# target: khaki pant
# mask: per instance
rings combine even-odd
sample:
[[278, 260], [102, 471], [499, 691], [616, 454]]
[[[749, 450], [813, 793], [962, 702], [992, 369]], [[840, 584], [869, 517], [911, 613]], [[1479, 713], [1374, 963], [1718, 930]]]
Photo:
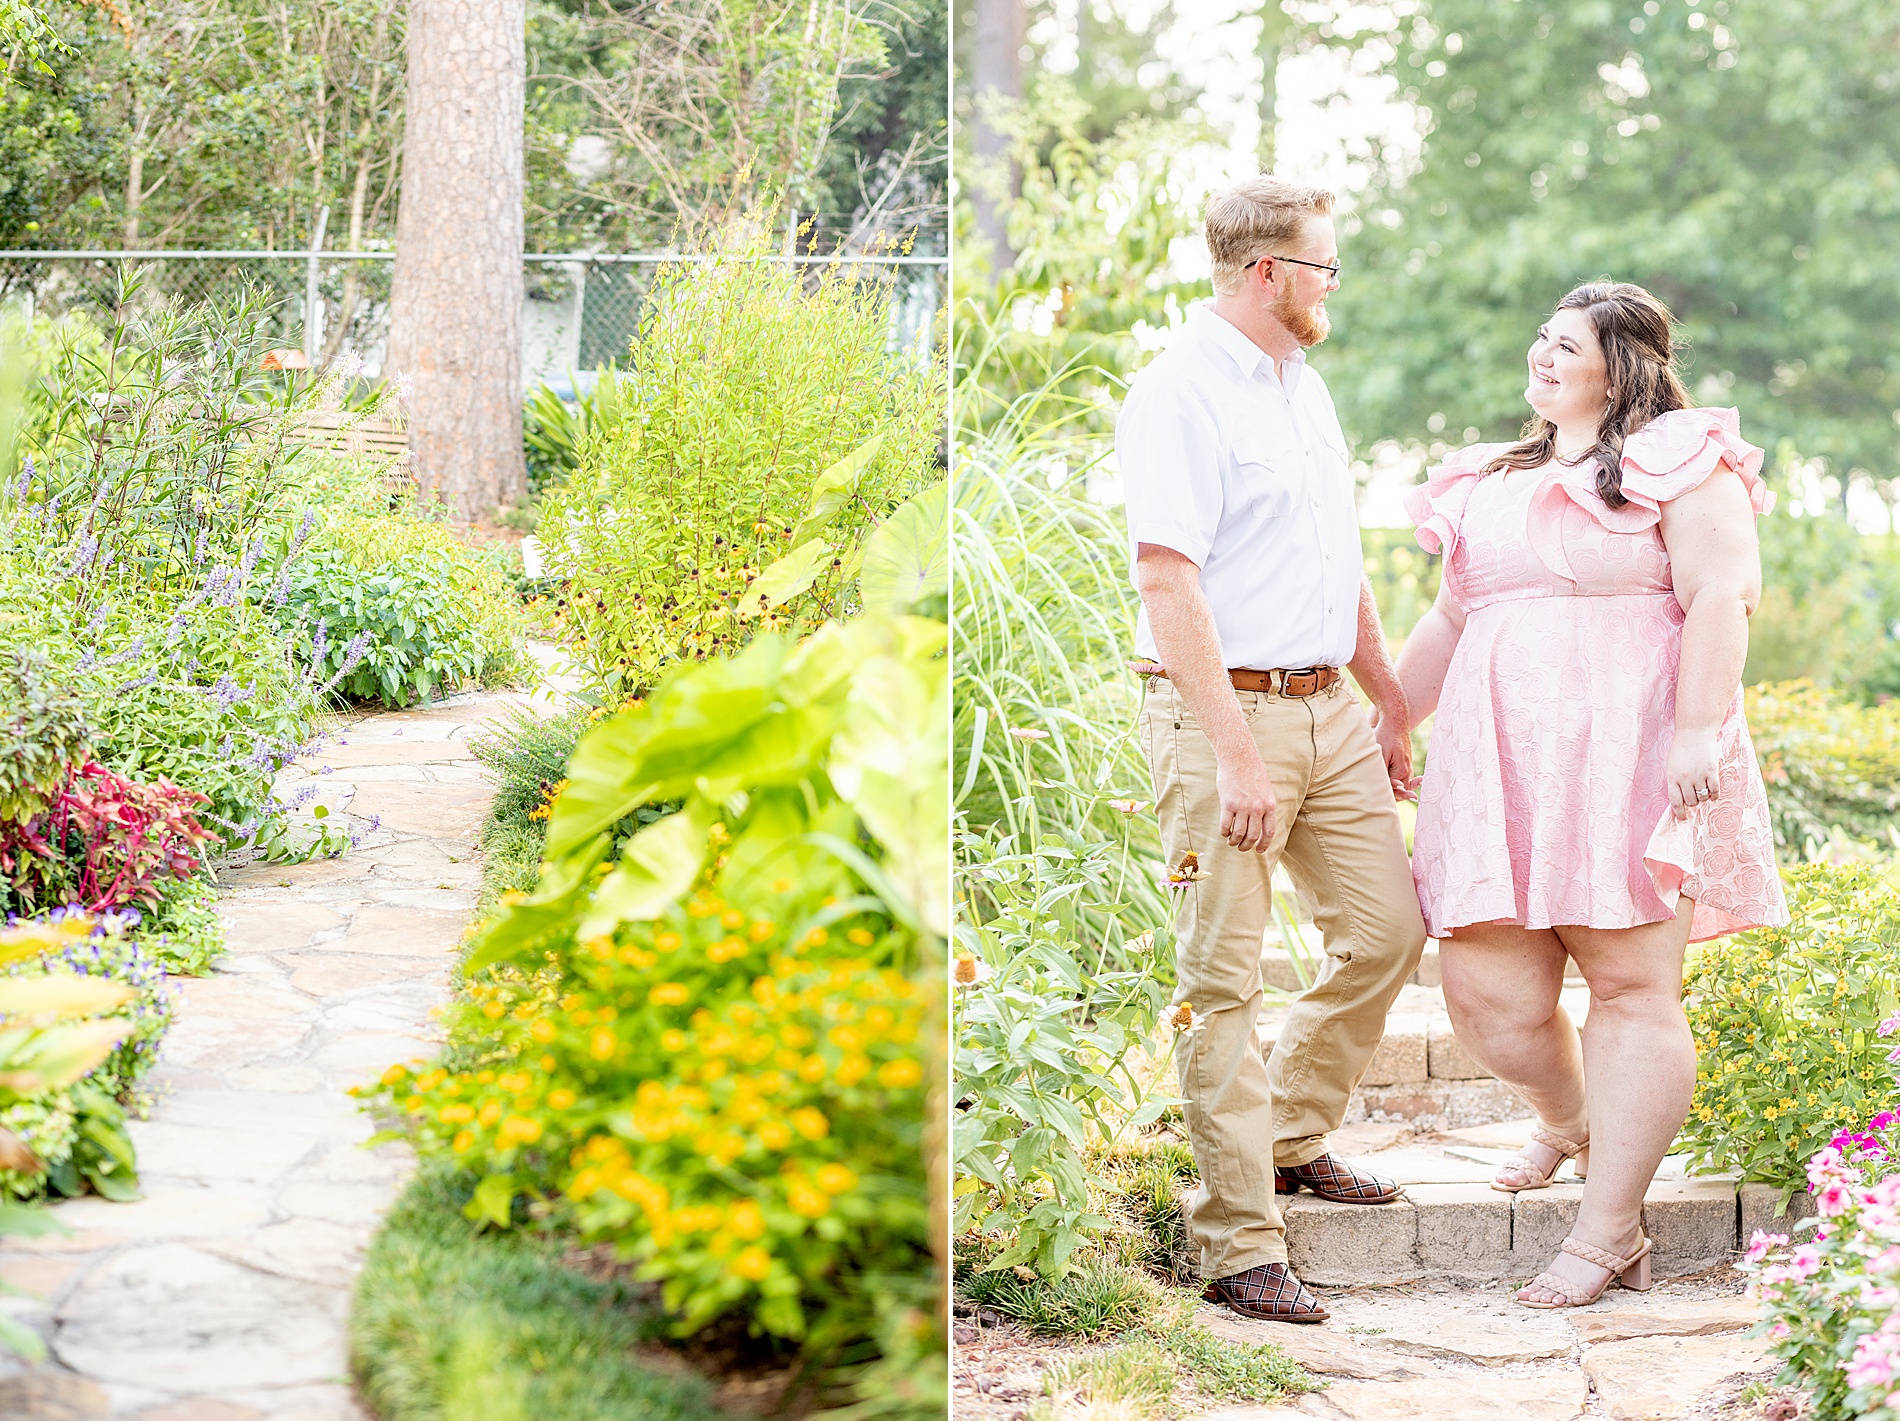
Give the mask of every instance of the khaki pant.
[[[1321, 1155], [1381, 1039], [1388, 1009], [1420, 960], [1425, 933], [1386, 771], [1362, 705], [1340, 684], [1307, 699], [1235, 691], [1270, 777], [1277, 800], [1274, 841], [1268, 853], [1241, 852], [1221, 839], [1215, 756], [1205, 734], [1169, 680], [1152, 678], [1141, 712], [1142, 744], [1152, 770], [1163, 849], [1171, 865], [1192, 849], [1208, 877], [1182, 890], [1176, 916], [1178, 985], [1175, 998], [1205, 1015], [1205, 1024], [1177, 1044], [1176, 1064], [1191, 1143], [1202, 1181], [1188, 1212], [1204, 1276], [1218, 1279], [1288, 1257], [1273, 1185], [1275, 1167], [1301, 1165]], [[1263, 1001], [1261, 955], [1271, 916], [1271, 876], [1281, 858], [1321, 932], [1332, 968], [1296, 1000], [1268, 1060], [1258, 1050], [1256, 1027]]]

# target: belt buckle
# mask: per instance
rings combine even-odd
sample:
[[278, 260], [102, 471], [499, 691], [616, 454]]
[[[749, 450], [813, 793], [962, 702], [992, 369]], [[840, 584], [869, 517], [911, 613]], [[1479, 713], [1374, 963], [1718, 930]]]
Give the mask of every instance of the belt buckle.
[[1281, 676], [1281, 689], [1283, 695], [1295, 698], [1307, 698], [1319, 692], [1321, 678], [1320, 673], [1316, 668], [1302, 671], [1284, 671]]

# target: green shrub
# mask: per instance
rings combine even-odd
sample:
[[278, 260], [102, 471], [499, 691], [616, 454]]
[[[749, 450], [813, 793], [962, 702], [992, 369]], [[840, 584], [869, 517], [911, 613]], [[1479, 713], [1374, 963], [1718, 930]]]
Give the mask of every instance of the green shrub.
[[617, 373], [611, 369], [602, 373], [592, 392], [579, 392], [570, 405], [544, 384], [529, 393], [524, 402], [524, 451], [530, 497], [539, 497], [568, 479], [581, 464], [582, 452], [597, 431], [613, 424], [618, 415], [617, 400], [618, 390]]
[[1698, 1168], [1738, 1173], [1743, 1179], [1800, 1188], [1806, 1161], [1842, 1128], [1857, 1127], [1878, 1112], [1900, 1107], [1879, 1024], [1900, 1009], [1900, 890], [1866, 866], [1814, 864], [1787, 873], [1792, 923], [1785, 928], [1762, 928], [1695, 949], [1685, 983], [1685, 1003], [1699, 1055], [1697, 1091], [1677, 1147], [1688, 1150]]
[[986, 1307], [1040, 1335], [1095, 1339], [1114, 1337], [1176, 1312], [1180, 1306], [1169, 1290], [1142, 1271], [1090, 1253], [1060, 1277], [1046, 1278], [1033, 1274], [1022, 1278], [1010, 1269], [971, 1268], [958, 1278], [958, 1293], [969, 1305]]
[[[922, 1027], [938, 977], [924, 923], [942, 920], [943, 739], [926, 728], [948, 724], [942, 625], [918, 619], [878, 619], [827, 628], [796, 649], [767, 637], [738, 657], [675, 674], [644, 704], [604, 721], [579, 742], [548, 828], [547, 861], [535, 896], [513, 904], [478, 940], [467, 970], [509, 964], [474, 978], [449, 1018], [453, 1067], [392, 1068], [377, 1093], [402, 1112], [421, 1152], [480, 1175], [471, 1208], [497, 1227], [510, 1224], [518, 1196], [554, 1196], [560, 1218], [640, 1261], [642, 1277], [659, 1280], [682, 1335], [729, 1313], [835, 1361], [878, 1331], [880, 1300], [928, 1299], [930, 1252], [921, 1143], [926, 1079]], [[680, 809], [622, 836], [638, 807], [670, 801]]]
[[1169, 1100], [1148, 1098], [1131, 1062], [1151, 1035], [1172, 989], [1171, 904], [1161, 886], [1158, 834], [1146, 801], [1150, 778], [1133, 733], [1140, 692], [1126, 665], [1137, 612], [1118, 514], [1085, 496], [1088, 474], [1105, 451], [1097, 439], [1070, 434], [1066, 400], [1045, 389], [1030, 393], [964, 452], [956, 488], [956, 689], [958, 953], [991, 975], [958, 994], [954, 1019], [955, 1166], [959, 1176], [955, 1229], [1010, 1239], [991, 1265], [1060, 1272], [1083, 1241], [1106, 1224], [1092, 1203], [1088, 1145], [1155, 1116]]
[[344, 379], [300, 380], [263, 369], [270, 308], [253, 292], [230, 304], [165, 308], [142, 320], [128, 314], [102, 330], [79, 318], [33, 328], [43, 364], [29, 392], [19, 438], [20, 475], [0, 480], [0, 647], [33, 647], [45, 657], [47, 677], [78, 698], [100, 764], [145, 783], [163, 778], [211, 798], [210, 812], [231, 846], [280, 817], [268, 794], [276, 770], [301, 747], [332, 691], [296, 667], [270, 611], [320, 518], [309, 499], [337, 478], [333, 458], [304, 450], [297, 432], [316, 412], [342, 404]]
[[[82, 913], [51, 921], [24, 922], [0, 928], [0, 965], [12, 970], [0, 980], [0, 1015], [8, 1019], [8, 1029], [0, 1034], [0, 1139], [9, 1162], [0, 1171], [0, 1191], [17, 1198], [78, 1194], [89, 1188], [115, 1200], [133, 1197], [137, 1187], [133, 1150], [116, 1093], [150, 1065], [172, 1009], [162, 979], [134, 945], [120, 943], [113, 928]], [[35, 1158], [24, 1162], [14, 1158], [22, 1142]]]
[[552, 571], [570, 579], [563, 615], [572, 631], [574, 652], [599, 689], [616, 698], [652, 684], [670, 662], [702, 660], [740, 647], [758, 627], [805, 632], [852, 609], [856, 554], [869, 531], [930, 478], [941, 427], [941, 372], [888, 347], [889, 313], [881, 289], [858, 273], [828, 268], [816, 279], [797, 267], [757, 260], [769, 250], [759, 237], [732, 240], [716, 261], [663, 268], [655, 277], [611, 418], [582, 447], [579, 467], [544, 499], [538, 530]]
[[352, 1371], [382, 1421], [602, 1421], [611, 1417], [638, 1417], [645, 1421], [694, 1421], [717, 1417], [706, 1386], [695, 1378], [660, 1373], [646, 1364], [643, 1355], [664, 1333], [665, 1321], [637, 1291], [623, 1284], [595, 1282], [562, 1265], [562, 1241], [526, 1230], [484, 1235], [462, 1215], [475, 1180], [452, 1172], [425, 1171], [407, 1187], [372, 1244], [356, 1283], [350, 1326]]
[[1836, 828], [1853, 838], [1887, 841], [1900, 816], [1900, 702], [1866, 708], [1806, 681], [1754, 686], [1746, 692], [1746, 716], [1765, 784], [1778, 848], [1797, 855], [1829, 841]]
[[[367, 497], [387, 505], [373, 512], [334, 511], [288, 579], [278, 622], [297, 640], [320, 678], [335, 679], [343, 694], [396, 707], [448, 693], [473, 680], [487, 687], [512, 683], [526, 668], [521, 645], [525, 626], [510, 570], [496, 550], [473, 547], [438, 517], [437, 510], [406, 495], [370, 492]], [[321, 639], [313, 635], [318, 622], [324, 625]]]
[[489, 813], [497, 823], [529, 822], [530, 816], [545, 809], [565, 782], [567, 765], [583, 733], [598, 718], [599, 712], [581, 706], [553, 715], [541, 715], [518, 707], [497, 721], [495, 730], [471, 739], [470, 748], [496, 789]]
[[46, 808], [64, 781], [68, 767], [83, 758], [91, 737], [80, 698], [47, 680], [44, 655], [29, 646], [0, 647], [0, 825], [23, 822]]
[[284, 619], [309, 630], [300, 640], [316, 675], [351, 697], [399, 707], [457, 689], [466, 681], [488, 681], [512, 665], [513, 646], [495, 644], [475, 619], [466, 587], [458, 585], [455, 564], [448, 559], [412, 556], [376, 572], [358, 569], [341, 552], [321, 551], [304, 557], [292, 576]]

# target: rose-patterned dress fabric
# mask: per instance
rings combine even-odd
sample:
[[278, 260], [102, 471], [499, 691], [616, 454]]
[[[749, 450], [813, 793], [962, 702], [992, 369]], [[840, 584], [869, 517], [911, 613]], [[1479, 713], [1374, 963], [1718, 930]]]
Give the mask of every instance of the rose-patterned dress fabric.
[[1662, 414], [1626, 440], [1621, 467], [1625, 506], [1612, 510], [1595, 492], [1595, 465], [1556, 468], [1520, 487], [1480, 469], [1507, 445], [1476, 445], [1455, 453], [1406, 500], [1422, 547], [1442, 555], [1451, 595], [1467, 615], [1435, 714], [1415, 834], [1414, 873], [1428, 930], [1440, 939], [1459, 926], [1490, 922], [1620, 928], [1669, 919], [1681, 894], [1694, 899], [1693, 942], [1789, 919], [1775, 864], [1768, 804], [1737, 693], [1720, 732], [1720, 793], [1678, 822], [1670, 812], [1664, 769], [1673, 733], [1683, 622], [1660, 529], [1661, 508], [1727, 466], [1740, 474], [1758, 516], [1773, 508], [1773, 496], [1759, 477], [1763, 451], [1743, 441], [1733, 409], [1695, 409]]

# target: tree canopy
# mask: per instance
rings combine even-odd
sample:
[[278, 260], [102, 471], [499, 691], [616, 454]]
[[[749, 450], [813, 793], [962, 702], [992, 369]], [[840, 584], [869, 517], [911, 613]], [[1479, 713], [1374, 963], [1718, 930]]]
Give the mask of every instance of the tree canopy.
[[1344, 285], [1330, 303], [1337, 322], [1324, 364], [1348, 430], [1362, 446], [1381, 439], [1459, 443], [1470, 426], [1489, 439], [1511, 437], [1523, 418], [1524, 353], [1539, 322], [1573, 284], [1606, 276], [1643, 285], [1665, 299], [1683, 324], [1688, 382], [1700, 403], [1740, 405], [1746, 434], [1782, 457], [1823, 458], [1839, 478], [1900, 476], [1900, 107], [1900, 11], [1881, 0], [1436, 0], [1400, 7], [1396, 30], [1320, 36], [1320, 41], [1380, 46], [1405, 95], [1430, 113], [1421, 170], [1383, 180], [1358, 198], [1359, 228], [1344, 241]]
[[[857, 243], [932, 221], [947, 181], [943, 0], [881, 0], [870, 6], [765, 0], [529, 0], [526, 213], [530, 248], [545, 250], [647, 246], [775, 193], [802, 213], [823, 212], [823, 236]], [[406, 4], [392, 0], [48, 0], [43, 13], [66, 50], [45, 66], [16, 62], [0, 102], [0, 247], [303, 247], [321, 207], [331, 208], [328, 245], [387, 245], [394, 235], [400, 182]]]

